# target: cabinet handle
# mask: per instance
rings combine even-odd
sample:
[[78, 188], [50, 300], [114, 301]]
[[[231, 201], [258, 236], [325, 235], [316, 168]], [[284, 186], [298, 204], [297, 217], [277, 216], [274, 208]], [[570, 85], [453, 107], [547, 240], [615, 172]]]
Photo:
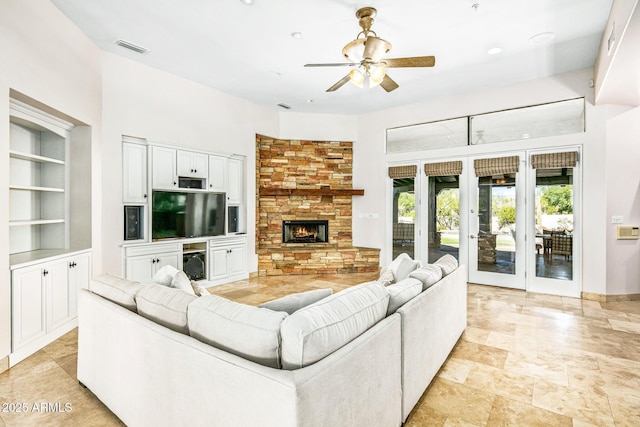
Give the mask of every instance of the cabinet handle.
[[148, 196], [149, 195], [145, 194], [142, 196], [146, 199]]
[[156, 263], [156, 259], [152, 259], [152, 263]]
[[176, 181], [173, 181], [173, 184], [174, 186], [178, 184], [177, 183]]
[[47, 276], [49, 274], [48, 270], [44, 269], [46, 270], [43, 270], [43, 276]]
[[78, 265], [75, 262], [75, 261], [69, 263], [69, 268], [74, 268]]

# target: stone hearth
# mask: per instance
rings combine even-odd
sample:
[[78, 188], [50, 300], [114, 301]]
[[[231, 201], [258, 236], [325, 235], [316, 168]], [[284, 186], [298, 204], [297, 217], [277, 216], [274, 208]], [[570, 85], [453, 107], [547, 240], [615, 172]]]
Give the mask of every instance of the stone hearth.
[[[256, 140], [257, 213], [256, 236], [259, 275], [308, 274], [362, 272], [377, 271], [379, 264], [379, 249], [354, 247], [352, 243], [352, 197], [364, 194], [363, 190], [353, 190], [352, 185], [352, 142], [338, 142], [283, 140], [257, 135]], [[283, 243], [283, 222], [292, 220], [314, 221], [323, 220], [328, 222], [327, 242], [303, 243]]]

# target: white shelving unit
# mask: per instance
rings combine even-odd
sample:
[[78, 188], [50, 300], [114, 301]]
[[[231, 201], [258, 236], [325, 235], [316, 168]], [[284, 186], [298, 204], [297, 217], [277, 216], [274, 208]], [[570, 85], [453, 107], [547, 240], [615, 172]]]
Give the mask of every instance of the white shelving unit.
[[68, 247], [68, 177], [67, 169], [70, 133], [74, 125], [37, 112], [21, 103], [12, 101], [11, 122], [10, 126], [11, 140], [9, 153], [10, 161], [10, 214], [9, 218], [10, 234], [10, 254], [14, 254], [45, 249], [63, 249]]

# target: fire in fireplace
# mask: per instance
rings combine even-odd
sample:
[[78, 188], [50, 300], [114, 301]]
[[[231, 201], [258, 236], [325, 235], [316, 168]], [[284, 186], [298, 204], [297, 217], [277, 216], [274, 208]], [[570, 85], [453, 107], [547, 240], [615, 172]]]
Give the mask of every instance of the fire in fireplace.
[[282, 239], [283, 243], [324, 243], [328, 242], [328, 221], [324, 220], [291, 220], [287, 221], [283, 221], [282, 226], [283, 234]]

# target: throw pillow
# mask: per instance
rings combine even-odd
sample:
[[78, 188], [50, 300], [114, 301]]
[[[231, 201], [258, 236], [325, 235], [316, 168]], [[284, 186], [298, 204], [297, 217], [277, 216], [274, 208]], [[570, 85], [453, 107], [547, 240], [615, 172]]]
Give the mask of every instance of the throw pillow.
[[449, 254], [446, 254], [436, 261], [434, 264], [442, 269], [443, 277], [449, 274], [455, 270], [458, 266], [458, 262], [456, 258]]
[[153, 282], [164, 286], [170, 287], [172, 282], [175, 275], [179, 270], [174, 267], [170, 265], [166, 265], [156, 272], [152, 279]]
[[417, 279], [409, 277], [399, 282], [389, 285], [386, 289], [388, 290], [390, 297], [386, 315], [388, 316], [396, 312], [396, 310], [422, 292], [422, 282]]
[[137, 293], [146, 286], [141, 283], [122, 278], [105, 273], [91, 279], [89, 287], [92, 292], [134, 312], [137, 311], [135, 298]]
[[393, 273], [389, 267], [388, 266], [382, 268], [379, 279], [377, 280], [380, 282], [385, 286], [387, 286], [395, 282], [395, 279]]
[[397, 256], [388, 267], [392, 271], [395, 281], [400, 281], [408, 277], [411, 272], [420, 266], [420, 261], [414, 261], [407, 253], [403, 253]]
[[277, 311], [282, 311], [291, 314], [300, 309], [316, 302], [331, 295], [333, 290], [329, 288], [327, 289], [319, 289], [298, 293], [288, 295], [259, 305], [259, 307]]
[[210, 295], [209, 291], [205, 287], [201, 285], [197, 282], [193, 280], [192, 279], [191, 284], [191, 285], [195, 295], [198, 296]]
[[191, 282], [186, 274], [182, 271], [177, 271], [174, 276], [169, 287], [178, 289], [190, 294], [195, 295]]
[[443, 270], [439, 266], [433, 265], [427, 265], [422, 267], [411, 272], [409, 276], [411, 278], [419, 279], [422, 283], [422, 291], [427, 289], [439, 281], [443, 276]]

